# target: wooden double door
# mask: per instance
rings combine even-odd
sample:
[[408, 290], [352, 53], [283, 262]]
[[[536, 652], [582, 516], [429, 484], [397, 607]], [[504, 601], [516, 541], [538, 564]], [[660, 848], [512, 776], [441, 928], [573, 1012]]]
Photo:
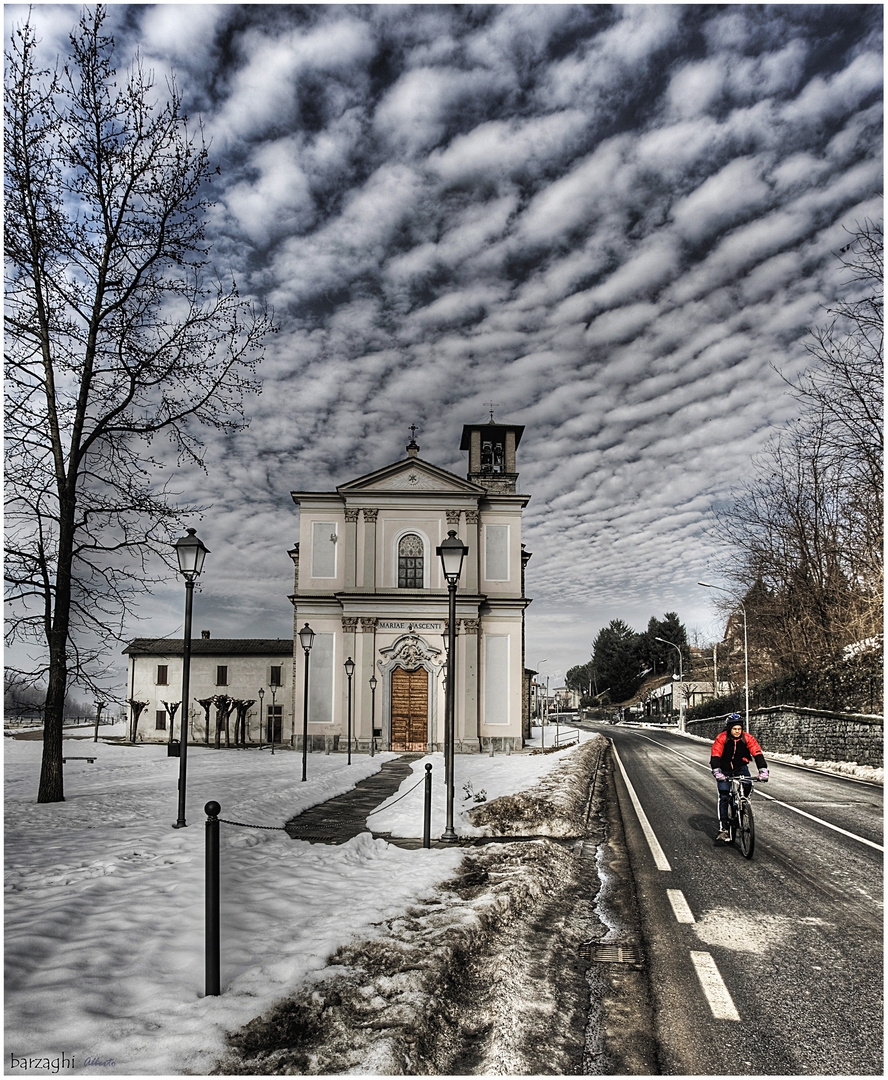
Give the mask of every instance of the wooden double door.
[[397, 666], [391, 673], [391, 750], [406, 752], [425, 752], [428, 744], [428, 692], [429, 674], [423, 667], [411, 672]]

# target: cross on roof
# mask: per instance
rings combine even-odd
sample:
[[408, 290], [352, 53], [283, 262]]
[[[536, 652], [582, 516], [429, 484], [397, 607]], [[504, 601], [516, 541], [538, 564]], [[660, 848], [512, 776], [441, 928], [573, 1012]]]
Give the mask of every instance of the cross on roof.
[[490, 409], [490, 422], [493, 423], [494, 421], [494, 408], [498, 407], [498, 403], [492, 402], [484, 402], [485, 406]]
[[411, 433], [411, 437], [412, 441], [415, 441], [415, 435], [416, 429], [417, 429], [415, 424], [411, 424], [410, 427]]

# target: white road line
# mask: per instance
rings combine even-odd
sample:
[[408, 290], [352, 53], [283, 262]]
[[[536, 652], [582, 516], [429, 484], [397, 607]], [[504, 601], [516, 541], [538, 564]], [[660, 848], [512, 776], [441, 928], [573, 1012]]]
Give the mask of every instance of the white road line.
[[682, 891], [677, 889], [667, 889], [666, 892], [676, 918], [679, 923], [695, 923], [695, 919], [693, 915]]
[[612, 744], [614, 754], [638, 817], [641, 827], [650, 849], [657, 869], [671, 872], [671, 867], [646, 816], [634, 789], [626, 773], [615, 744]]
[[[884, 852], [883, 846], [844, 829], [766, 794], [758, 785], [755, 790], [757, 795], [761, 797], [840, 834], [857, 841], [878, 851]], [[696, 766], [709, 770], [708, 766], [692, 759], [678, 751], [641, 734], [640, 737]]]
[[740, 1017], [712, 956], [708, 953], [691, 951], [690, 955], [694, 965], [703, 990], [715, 1018], [734, 1021], [739, 1021]]

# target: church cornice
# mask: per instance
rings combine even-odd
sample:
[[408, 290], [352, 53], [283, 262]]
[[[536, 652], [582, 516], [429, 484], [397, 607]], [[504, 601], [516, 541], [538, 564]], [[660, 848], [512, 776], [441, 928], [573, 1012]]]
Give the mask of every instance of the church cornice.
[[[401, 496], [413, 492], [423, 496], [460, 494], [475, 497], [482, 496], [487, 492], [484, 487], [418, 457], [410, 457], [393, 463], [338, 486], [336, 490], [340, 497], [386, 494]], [[382, 486], [391, 481], [392, 487]]]

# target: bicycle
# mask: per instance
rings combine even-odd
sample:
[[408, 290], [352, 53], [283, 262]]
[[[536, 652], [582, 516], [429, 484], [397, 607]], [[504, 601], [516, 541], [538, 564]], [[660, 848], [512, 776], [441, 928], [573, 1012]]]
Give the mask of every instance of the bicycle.
[[730, 832], [731, 842], [738, 839], [741, 852], [745, 858], [751, 859], [754, 851], [755, 839], [754, 817], [749, 797], [744, 790], [744, 785], [759, 782], [759, 777], [740, 775], [726, 775], [725, 779], [731, 784], [728, 828]]

